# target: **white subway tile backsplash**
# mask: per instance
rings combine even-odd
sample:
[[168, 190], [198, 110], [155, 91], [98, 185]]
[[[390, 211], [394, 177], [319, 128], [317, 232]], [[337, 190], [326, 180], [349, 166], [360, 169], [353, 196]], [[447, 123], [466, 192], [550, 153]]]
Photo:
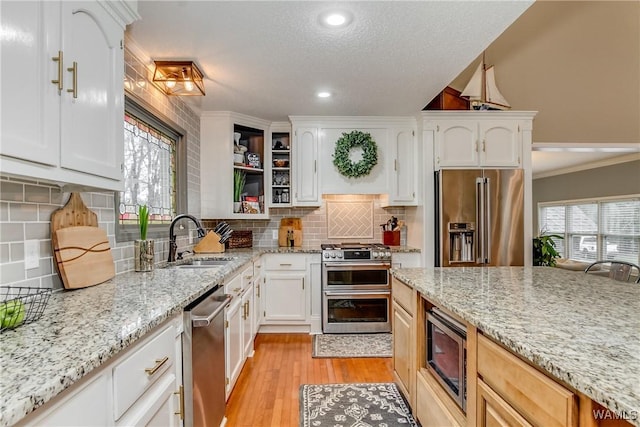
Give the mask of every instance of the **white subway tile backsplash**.
[[21, 242], [25, 240], [24, 227], [23, 223], [14, 223], [9, 222], [5, 223], [0, 223], [0, 235], [3, 242], [14, 242], [19, 241]]
[[24, 188], [25, 202], [38, 203], [50, 203], [50, 191], [49, 187], [42, 186], [36, 185], [25, 185]]
[[34, 204], [18, 203], [9, 203], [9, 219], [14, 222], [33, 222], [38, 221], [38, 206]]

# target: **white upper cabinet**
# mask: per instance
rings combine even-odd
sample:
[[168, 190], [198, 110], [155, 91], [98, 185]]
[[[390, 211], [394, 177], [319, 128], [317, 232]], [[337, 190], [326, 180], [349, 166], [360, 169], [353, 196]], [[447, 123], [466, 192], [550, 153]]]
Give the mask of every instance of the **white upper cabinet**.
[[1, 43], [2, 141], [0, 148], [1, 169], [5, 173], [60, 183], [77, 184], [90, 187], [117, 190], [122, 189], [124, 72], [122, 43], [125, 26], [138, 17], [134, 3], [85, 1], [81, 2], [2, 2], [0, 6], [3, 34]]
[[383, 206], [409, 206], [418, 204], [417, 189], [418, 182], [417, 163], [419, 157], [415, 135], [415, 130], [409, 128], [405, 129], [390, 129], [392, 139], [391, 150], [391, 154], [393, 165], [390, 175], [390, 183], [388, 197], [384, 203], [383, 201]]
[[[52, 84], [51, 80], [58, 79], [58, 62], [53, 62], [52, 57], [57, 57], [60, 47], [60, 4], [55, 2], [35, 2], [2, 1], [0, 5], [1, 26], [4, 34], [1, 39], [1, 129], [0, 154], [14, 158], [27, 160], [45, 165], [56, 166], [59, 158], [59, 145], [60, 97], [57, 84]], [[5, 170], [4, 157], [1, 170]]]
[[445, 168], [483, 168], [487, 167], [500, 168], [521, 168], [525, 167], [523, 160], [523, 146], [530, 147], [532, 120], [535, 113], [531, 112], [489, 111], [482, 112], [472, 111], [437, 111], [423, 114], [426, 126], [434, 131], [434, 163], [436, 169]]
[[292, 150], [295, 160], [293, 178], [292, 182], [293, 188], [293, 197], [292, 204], [295, 206], [321, 206], [321, 199], [319, 193], [318, 146], [318, 129], [311, 127], [302, 127], [294, 129], [294, 135], [295, 139]]
[[478, 153], [477, 149], [478, 133], [478, 123], [475, 121], [462, 121], [453, 121], [441, 122], [437, 124], [436, 133], [436, 164], [442, 167], [452, 166], [456, 166], [460, 167], [464, 166], [473, 167], [478, 166]]
[[123, 33], [122, 29], [98, 2], [73, 3], [64, 1], [62, 5], [62, 17], [65, 90], [62, 94], [61, 167], [120, 181], [122, 176], [124, 141], [123, 121], [124, 113], [124, 99], [123, 84], [124, 76]]
[[479, 122], [481, 140], [479, 142], [480, 161], [481, 165], [489, 167], [517, 167], [521, 166], [521, 144], [519, 123], [512, 121], [489, 120]]

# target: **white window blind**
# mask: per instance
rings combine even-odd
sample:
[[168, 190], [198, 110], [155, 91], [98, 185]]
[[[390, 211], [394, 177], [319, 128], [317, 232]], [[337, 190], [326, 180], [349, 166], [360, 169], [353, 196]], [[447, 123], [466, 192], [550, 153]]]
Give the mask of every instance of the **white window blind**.
[[539, 205], [539, 235], [546, 235], [554, 234], [563, 236], [563, 239], [555, 239], [556, 246], [562, 257], [582, 261], [609, 260], [622, 260], [640, 264], [640, 197], [634, 196], [628, 198], [616, 199], [544, 203]]

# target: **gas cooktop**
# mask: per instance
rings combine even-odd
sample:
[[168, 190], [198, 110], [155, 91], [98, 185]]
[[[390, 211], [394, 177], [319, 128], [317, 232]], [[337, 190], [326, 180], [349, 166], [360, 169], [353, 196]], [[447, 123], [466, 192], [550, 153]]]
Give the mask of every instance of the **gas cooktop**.
[[347, 249], [354, 250], [366, 250], [370, 249], [385, 250], [390, 250], [390, 247], [379, 243], [356, 243], [349, 242], [345, 243], [335, 243], [321, 244], [322, 250], [342, 250]]
[[390, 247], [379, 243], [353, 243], [338, 243], [322, 244], [321, 247], [323, 251], [323, 260], [332, 262], [339, 261], [380, 261], [387, 262], [391, 260], [391, 256]]

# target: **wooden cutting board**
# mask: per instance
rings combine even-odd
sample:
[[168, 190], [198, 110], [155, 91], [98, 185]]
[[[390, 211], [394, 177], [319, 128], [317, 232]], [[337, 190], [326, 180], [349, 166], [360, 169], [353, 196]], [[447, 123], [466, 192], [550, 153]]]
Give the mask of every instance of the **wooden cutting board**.
[[62, 280], [67, 289], [83, 288], [105, 282], [115, 276], [115, 268], [108, 239], [105, 231], [99, 227], [85, 226], [75, 226], [60, 229], [55, 231], [55, 257]]
[[56, 210], [51, 217], [51, 238], [56, 265], [65, 289], [75, 289], [95, 285], [110, 279], [115, 276], [115, 267], [106, 232], [98, 227], [97, 215], [86, 207], [79, 193], [71, 193], [70, 198], [63, 208]]

